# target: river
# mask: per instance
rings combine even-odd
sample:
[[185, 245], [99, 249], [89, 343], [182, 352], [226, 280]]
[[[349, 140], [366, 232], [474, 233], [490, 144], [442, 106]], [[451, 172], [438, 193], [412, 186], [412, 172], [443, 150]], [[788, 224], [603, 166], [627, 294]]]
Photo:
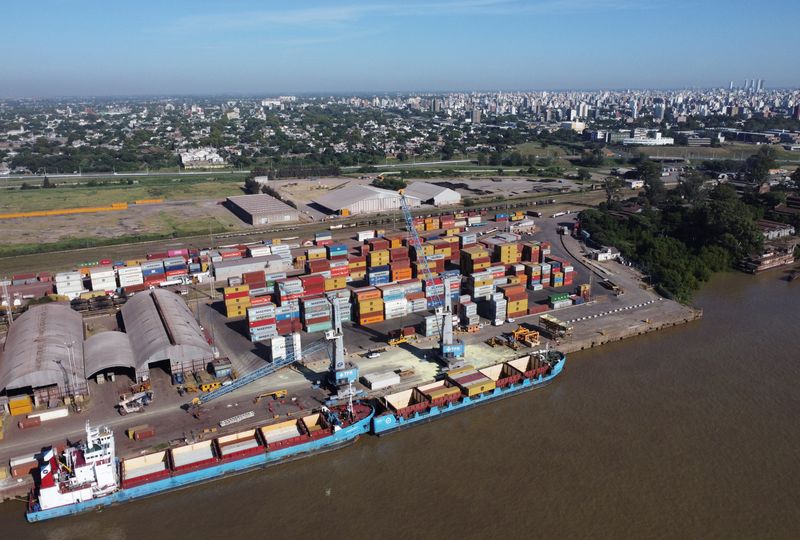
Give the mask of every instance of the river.
[[8, 539], [47, 539], [306, 538], [551, 538], [797, 538], [800, 530], [800, 282], [786, 283], [776, 272], [754, 277], [737, 274], [719, 275], [699, 293], [695, 302], [706, 314], [698, 322], [571, 355], [562, 376], [548, 387], [382, 438], [366, 437], [343, 450], [78, 517], [31, 525], [25, 524], [20, 503], [0, 504], [0, 529]]

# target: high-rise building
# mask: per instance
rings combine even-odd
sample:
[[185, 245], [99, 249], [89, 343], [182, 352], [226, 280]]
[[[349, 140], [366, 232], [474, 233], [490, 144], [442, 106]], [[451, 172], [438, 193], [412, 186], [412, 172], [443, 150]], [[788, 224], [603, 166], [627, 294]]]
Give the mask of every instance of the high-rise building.
[[472, 111], [471, 115], [471, 119], [473, 124], [480, 124], [481, 122], [481, 111], [479, 108], [475, 107]]
[[441, 100], [440, 98], [434, 98], [433, 101], [433, 112], [437, 113], [441, 111], [442, 107]]
[[734, 82], [732, 81], [730, 81], [729, 86], [729, 91], [732, 91], [734, 86]]
[[662, 102], [655, 102], [653, 109], [653, 118], [659, 122], [663, 121], [665, 113], [665, 104]]
[[635, 99], [630, 102], [631, 117], [636, 120], [638, 117], [638, 105]]
[[763, 89], [763, 79], [758, 79], [757, 84], [756, 90], [757, 92], [761, 92]]
[[800, 120], [800, 104], [796, 104], [798, 105], [795, 105], [793, 113], [793, 118], [796, 120]]

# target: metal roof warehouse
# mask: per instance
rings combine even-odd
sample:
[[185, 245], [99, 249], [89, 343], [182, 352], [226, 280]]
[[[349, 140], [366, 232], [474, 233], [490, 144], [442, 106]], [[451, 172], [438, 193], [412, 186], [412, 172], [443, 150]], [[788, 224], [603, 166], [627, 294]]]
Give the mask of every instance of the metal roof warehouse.
[[[374, 213], [401, 209], [401, 195], [397, 192], [383, 189], [372, 186], [353, 185], [342, 188], [336, 189], [313, 201], [318, 205], [323, 207], [332, 212], [344, 215], [351, 215], [365, 213]], [[407, 204], [411, 207], [418, 207], [422, 204], [418, 197], [406, 196]]]
[[299, 211], [285, 203], [267, 194], [254, 194], [228, 197], [226, 201], [226, 207], [244, 221], [253, 225], [261, 225], [299, 221]]

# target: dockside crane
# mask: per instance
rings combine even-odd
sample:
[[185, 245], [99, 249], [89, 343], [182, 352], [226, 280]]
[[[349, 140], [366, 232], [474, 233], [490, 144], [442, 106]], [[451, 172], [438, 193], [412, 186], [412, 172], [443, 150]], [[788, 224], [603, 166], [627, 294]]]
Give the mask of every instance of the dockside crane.
[[[462, 367], [464, 363], [464, 345], [462, 341], [454, 339], [452, 305], [450, 294], [450, 278], [443, 279], [444, 301], [439, 293], [433, 296], [433, 304], [435, 311], [437, 332], [439, 336], [439, 342], [438, 357], [445, 365], [448, 370]], [[423, 270], [426, 287], [435, 285], [435, 281], [421, 246], [421, 239], [413, 224], [413, 218], [405, 196], [401, 190], [401, 206], [410, 240], [415, 249]]]
[[359, 376], [359, 369], [354, 363], [347, 361], [345, 355], [342, 325], [338, 302], [334, 300], [328, 299], [332, 303], [334, 328], [326, 332], [325, 338], [330, 345], [329, 354], [331, 361], [329, 371], [330, 384], [335, 393], [328, 402], [332, 403], [346, 400], [348, 404], [348, 410], [352, 414], [352, 406], [353, 398], [360, 394], [353, 387]]

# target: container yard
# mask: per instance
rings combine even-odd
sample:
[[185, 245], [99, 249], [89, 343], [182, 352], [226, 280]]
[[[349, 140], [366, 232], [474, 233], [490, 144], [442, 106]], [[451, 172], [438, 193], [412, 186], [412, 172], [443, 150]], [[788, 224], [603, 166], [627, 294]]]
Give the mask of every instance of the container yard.
[[[139, 258], [122, 261], [102, 260], [52, 275], [45, 271], [14, 276], [7, 287], [40, 285], [83, 316], [86, 327], [105, 324], [121, 345], [131, 342], [130, 371], [100, 363], [100, 372], [82, 372], [93, 388], [82, 400], [68, 389], [47, 399], [39, 392], [3, 401], [4, 409], [32, 427], [8, 426], [5, 435], [20, 444], [37, 442], [36, 418], [68, 434], [79, 430], [86, 416], [104, 423], [115, 416], [120, 394], [127, 393], [144, 421], [118, 425], [134, 435], [117, 441], [121, 455], [139, 455], [143, 449], [177, 437], [188, 444], [125, 465], [122, 486], [202, 469], [234, 455], [285, 447], [326, 428], [319, 416], [304, 414], [329, 398], [323, 388], [334, 369], [323, 344], [331, 333], [343, 337], [338, 390], [382, 399], [384, 409], [400, 416], [425, 409], [439, 415], [459, 408], [458, 403], [478, 403], [523, 377], [538, 377], [542, 366], [520, 356], [527, 341], [512, 339], [521, 323], [541, 330], [542, 343], [568, 352], [692, 319], [698, 314], [641, 288], [638, 275], [614, 262], [602, 266], [584, 259], [577, 239], [557, 235], [554, 224], [542, 219], [536, 234], [510, 232], [503, 224], [516, 217], [476, 212], [410, 219], [415, 234], [377, 229], [315, 234], [312, 238], [266, 239], [258, 243], [143, 253]], [[217, 439], [187, 440], [185, 403], [229, 391], [217, 401], [193, 409], [198, 429], [252, 409], [251, 397], [285, 387], [290, 397], [259, 403], [255, 415], [223, 430]], [[148, 317], [163, 328], [165, 354], [137, 351], [142, 322], [135, 319], [146, 304], [156, 306]], [[622, 295], [593, 285], [609, 275], [627, 291]], [[124, 327], [115, 324], [116, 309], [132, 302], [140, 306], [128, 312]], [[441, 360], [446, 357], [467, 359], [442, 377]], [[143, 382], [150, 388], [152, 405], [134, 400]], [[81, 400], [84, 414], [60, 415]], [[187, 347], [198, 347], [201, 340], [209, 348], [185, 357]], [[172, 360], [157, 370], [153, 360], [163, 354]], [[84, 310], [77, 307], [97, 305], [105, 298], [112, 307]], [[0, 384], [9, 381], [0, 358]], [[265, 418], [288, 418], [258, 428]], [[502, 345], [486, 345], [488, 338], [499, 338]], [[73, 353], [83, 344], [76, 339]]]

